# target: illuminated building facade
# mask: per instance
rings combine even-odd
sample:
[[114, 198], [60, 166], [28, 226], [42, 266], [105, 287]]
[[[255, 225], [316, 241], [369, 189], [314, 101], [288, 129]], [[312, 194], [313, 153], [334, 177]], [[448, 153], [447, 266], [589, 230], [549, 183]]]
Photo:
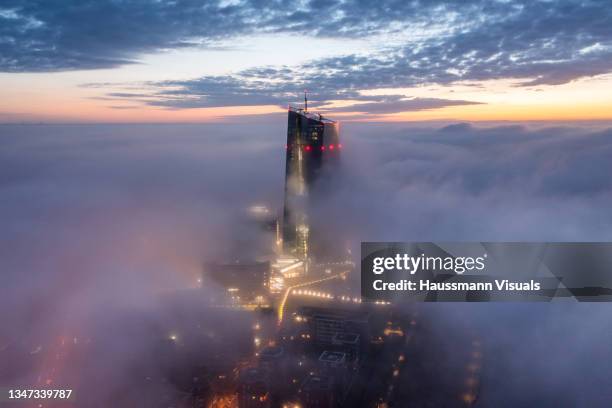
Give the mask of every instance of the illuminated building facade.
[[309, 207], [313, 198], [313, 187], [318, 179], [328, 171], [332, 171], [339, 160], [339, 156], [342, 146], [339, 142], [338, 126], [337, 122], [325, 118], [319, 114], [309, 112], [305, 109], [298, 109], [290, 107], [288, 113], [288, 125], [286, 149], [285, 194], [282, 234], [283, 250], [285, 254], [304, 260], [310, 256], [310, 245], [311, 237], [310, 224], [308, 220]]

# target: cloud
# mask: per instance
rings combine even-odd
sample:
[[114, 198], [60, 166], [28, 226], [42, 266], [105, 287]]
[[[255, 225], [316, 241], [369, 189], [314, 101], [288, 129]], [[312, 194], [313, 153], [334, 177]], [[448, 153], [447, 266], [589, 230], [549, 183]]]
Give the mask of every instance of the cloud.
[[[142, 367], [159, 364], [158, 344], [150, 340], [150, 325], [159, 331], [199, 310], [190, 302], [179, 315], [168, 315], [153, 293], [189, 287], [207, 258], [228, 256], [235, 234], [244, 235], [235, 213], [252, 202], [266, 202], [279, 208], [282, 202], [285, 119], [272, 124], [195, 125], [0, 126], [1, 195], [0, 268], [3, 272], [0, 290], [0, 339], [34, 338], [68, 328], [94, 329], [96, 348], [87, 361], [91, 369], [77, 372], [82, 382], [95, 385], [91, 400], [117, 406], [134, 406], [115, 402], [118, 395], [131, 392], [143, 396]], [[554, 126], [531, 128], [515, 125], [484, 128], [460, 123], [441, 128], [385, 124], [342, 124], [343, 166], [316, 210], [315, 227], [348, 237], [358, 255], [359, 241], [542, 240], [612, 240], [612, 216], [608, 207], [612, 196], [611, 166], [612, 129]], [[571, 401], [571, 406], [608, 406], [600, 394], [610, 373], [609, 305], [455, 305], [422, 305], [420, 322], [433, 330], [433, 337], [452, 352], [466, 331], [458, 322], [468, 322], [483, 340], [485, 380], [480, 391], [487, 405], [527, 404], [536, 400], [539, 406], [563, 406], [560, 402]], [[240, 326], [236, 318], [203, 314], [199, 317], [219, 327]], [[166, 382], [163, 392], [179, 392]], [[206, 362], [211, 356], [196, 354]]]
[[470, 105], [475, 105], [480, 103], [463, 100], [452, 100], [436, 98], [414, 98], [410, 99], [396, 98], [387, 98], [379, 102], [360, 103], [340, 108], [327, 108], [323, 107], [319, 109], [323, 112], [361, 112], [369, 114], [386, 114], [403, 112], [408, 111], [416, 111], [441, 108], [449, 106]]
[[[170, 329], [193, 330], [194, 313], [201, 330], [213, 326], [227, 348], [230, 342], [252, 345], [250, 317], [223, 315], [201, 305], [224, 294], [210, 281], [205, 282], [203, 291], [187, 296], [201, 274], [204, 261], [229, 258], [239, 248], [246, 257], [266, 244], [255, 227], [242, 223], [237, 215], [250, 203], [279, 201], [282, 159], [269, 151], [284, 152], [282, 147], [261, 137], [253, 140], [251, 127], [238, 126], [226, 133], [222, 126], [200, 127], [185, 126], [91, 127], [1, 126], [0, 159], [7, 167], [0, 177], [0, 218], [3, 224], [0, 240], [0, 267], [3, 271], [0, 292], [0, 361], [0, 378], [11, 383], [35, 384], [44, 364], [41, 355], [55, 361], [54, 342], [64, 336], [71, 345], [75, 336], [83, 350], [78, 359], [56, 367], [74, 387], [81, 391], [80, 406], [134, 406], [143, 403], [143, 388], [152, 405], [180, 391], [165, 379], [160, 348]], [[211, 365], [219, 343], [209, 339], [193, 354]], [[178, 293], [187, 312], [174, 314], [163, 295]], [[281, 129], [259, 126], [262, 135], [277, 135]], [[247, 173], [253, 190], [242, 188]], [[221, 330], [219, 321], [230, 320], [233, 324]], [[240, 246], [243, 239], [250, 241], [247, 249]], [[30, 355], [40, 345], [40, 355]], [[188, 371], [191, 364], [181, 366]]]
[[612, 219], [604, 214], [606, 204], [612, 197], [612, 184], [607, 176], [611, 169], [605, 160], [612, 152], [612, 131], [562, 127], [531, 129], [516, 125], [484, 128], [463, 124], [434, 129], [411, 126], [345, 123], [343, 127], [345, 154], [352, 156], [345, 162], [347, 177], [333, 189], [336, 193], [320, 206], [324, 214], [330, 209], [339, 209], [332, 217], [357, 236], [366, 236], [372, 241], [509, 240], [599, 240], [606, 241], [612, 238], [606, 226], [612, 226]]
[[324, 2], [287, 3], [274, 0], [230, 3], [223, 1], [202, 2], [193, 0], [177, 2], [167, 1], [150, 2], [139, 0], [116, 2], [112, 0], [55, 2], [32, 0], [24, 2], [9, 0], [0, 7], [0, 56], [0, 67], [3, 71], [14, 72], [106, 68], [132, 63], [143, 53], [159, 51], [164, 49], [200, 45], [216, 46], [215, 42], [221, 39], [255, 33], [299, 33], [313, 35], [363, 36], [383, 31], [386, 22], [400, 20], [397, 12], [417, 9], [396, 4], [400, 9], [388, 16], [382, 8], [336, 1]]
[[[0, 70], [7, 72], [55, 71], [114, 67], [135, 62], [140, 55], [165, 49], [192, 46], [216, 46], [219, 40], [254, 34], [290, 34], [342, 38], [398, 38], [371, 55], [341, 55], [295, 67], [250, 69], [231, 77], [206, 77], [183, 85], [192, 92], [204, 92], [209, 102], [214, 101], [215, 85], [235, 87], [228, 95], [229, 100], [221, 98], [216, 106], [236, 102], [231, 96], [242, 96], [249, 104], [264, 99], [268, 102], [277, 98], [276, 89], [267, 79], [272, 78], [293, 84], [293, 92], [309, 83], [318, 84], [312, 89], [339, 89], [345, 92], [384, 87], [405, 87], [423, 83], [450, 83], [460, 80], [478, 80], [500, 78], [532, 78], [524, 84], [560, 84], [577, 78], [607, 73], [612, 69], [612, 12], [605, 1], [470, 1], [461, 3], [440, 1], [423, 2], [383, 1], [372, 2], [350, 1], [314, 1], [287, 3], [272, 0], [248, 1], [234, 3], [186, 1], [182, 2], [103, 1], [53, 2], [32, 0], [27, 2], [5, 1], [0, 11]], [[248, 90], [259, 90], [254, 96]]]
[[[173, 109], [230, 106], [274, 105], [285, 107], [288, 101], [293, 104], [301, 103], [295, 85], [289, 82], [272, 84], [262, 81], [253, 82], [229, 76], [180, 81], [166, 81], [162, 83], [153, 83], [148, 92], [114, 92], [106, 94], [104, 99], [115, 100], [128, 100]], [[453, 100], [437, 98], [407, 98], [397, 95], [364, 95], [356, 91], [342, 89], [341, 84], [331, 85], [309, 94], [309, 106], [324, 112], [358, 112], [373, 115], [441, 108], [447, 106], [479, 104], [477, 102], [462, 100]], [[340, 99], [354, 103], [341, 107], [330, 106], [328, 102]], [[303, 86], [320, 89], [313, 80]], [[271, 68], [266, 68], [266, 73], [274, 70]]]
[[[320, 106], [334, 100], [372, 103], [355, 105], [368, 113], [387, 113], [421, 109], [425, 103], [403, 101], [399, 104], [397, 95], [365, 96], [362, 91], [384, 88], [388, 89], [410, 87], [426, 84], [450, 84], [460, 81], [476, 81], [513, 78], [518, 86], [555, 85], [612, 71], [612, 11], [601, 2], [510, 2], [470, 2], [459, 5], [440, 2], [394, 4], [385, 6], [342, 3], [334, 6], [336, 11], [330, 19], [313, 25], [324, 26], [325, 30], [306, 32], [311, 35], [319, 35], [323, 32], [335, 37], [379, 35], [380, 39], [391, 34], [383, 28], [391, 26], [403, 34], [403, 41], [395, 42], [367, 54], [347, 54], [312, 61], [296, 66], [256, 67], [222, 76], [206, 76], [189, 80], [155, 82], [142, 85], [151, 97], [139, 102], [176, 109], [203, 107], [251, 105], [285, 105], [296, 100], [303, 88], [311, 91], [312, 107]], [[307, 30], [295, 21], [308, 18], [308, 13], [295, 15], [287, 26], [278, 25], [273, 29], [284, 33]], [[431, 108], [471, 103], [467, 101], [440, 101], [433, 103]], [[372, 19], [366, 22], [354, 16], [355, 10], [362, 11]], [[348, 33], [341, 30], [349, 21], [353, 23]], [[413, 35], [419, 26], [424, 35]], [[427, 24], [438, 28], [427, 30]]]
[[232, 26], [236, 34], [242, 31], [241, 18], [247, 18], [241, 11], [231, 7], [225, 9], [217, 4], [191, 1], [177, 3], [163, 1], [150, 3], [145, 1], [81, 1], [58, 2], [34, 1], [5, 1], [0, 10], [0, 51], [0, 66], [3, 71], [12, 72], [32, 71], [36, 72], [106, 68], [134, 63], [140, 54], [168, 48], [180, 48], [191, 44], [191, 40], [199, 38], [203, 41], [224, 36], [228, 33], [222, 27]]
[[[443, 1], [314, 1], [286, 3], [270, 0], [231, 2], [168, 1], [144, 2], [140, 0], [52, 2], [34, 0], [23, 2], [10, 0], [0, 8], [0, 72], [38, 72], [109, 68], [135, 63], [144, 54], [186, 47], [217, 48], [229, 40], [243, 36], [298, 34], [305, 37], [358, 38], [371, 40], [381, 44], [367, 53], [355, 54], [348, 50], [343, 54], [292, 66], [255, 67], [232, 73], [182, 80], [126, 84], [126, 90], [105, 95], [110, 100], [124, 100], [171, 109], [268, 105], [284, 106], [296, 102], [302, 89], [311, 90], [312, 107], [322, 107], [334, 100], [350, 101], [362, 114], [383, 114], [476, 103], [471, 101], [422, 99], [400, 100], [398, 95], [365, 96], [363, 90], [403, 88], [427, 84], [451, 84], [458, 81], [476, 81], [496, 79], [512, 79], [522, 86], [554, 85], [612, 72], [612, 12], [605, 1], [517, 1], [494, 2], [474, 0], [460, 3]], [[351, 111], [347, 106], [334, 111]], [[104, 88], [105, 84], [84, 84]]]

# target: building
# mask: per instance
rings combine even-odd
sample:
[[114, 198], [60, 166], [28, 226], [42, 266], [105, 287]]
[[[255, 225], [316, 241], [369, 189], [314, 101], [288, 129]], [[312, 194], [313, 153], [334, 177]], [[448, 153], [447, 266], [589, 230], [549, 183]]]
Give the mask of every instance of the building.
[[269, 378], [266, 371], [258, 368], [251, 367], [241, 370], [239, 378], [238, 401], [239, 408], [269, 408], [271, 405], [269, 387]]
[[312, 232], [308, 218], [309, 208], [313, 199], [313, 188], [318, 179], [322, 177], [327, 171], [333, 171], [339, 159], [339, 154], [342, 146], [339, 142], [338, 126], [337, 122], [325, 118], [319, 114], [308, 112], [306, 103], [305, 108], [301, 109], [290, 107], [288, 113], [288, 126], [286, 148], [285, 193], [283, 216], [282, 235], [283, 250], [285, 254], [304, 260], [311, 256], [310, 245]]
[[237, 261], [228, 263], [209, 263], [205, 265], [204, 270], [205, 277], [224, 287], [235, 303], [254, 302], [262, 302], [264, 298], [268, 295], [268, 287], [270, 279], [270, 262], [247, 262]]
[[335, 398], [333, 378], [323, 375], [311, 375], [306, 378], [300, 390], [302, 403], [305, 407], [312, 408], [330, 408], [335, 407]]
[[273, 262], [271, 264], [269, 288], [269, 292], [272, 294], [281, 294], [287, 285], [289, 285], [298, 278], [305, 276], [308, 268], [308, 262], [292, 257], [283, 255], [279, 257]]
[[362, 349], [369, 340], [370, 336], [371, 316], [370, 312], [358, 309], [346, 309], [315, 307], [308, 307], [306, 306], [299, 309], [298, 313], [300, 317], [306, 321], [315, 344], [328, 348], [331, 346], [340, 346], [345, 347], [349, 350], [356, 347]]
[[349, 389], [351, 375], [353, 372], [349, 363], [347, 354], [343, 352], [326, 350], [320, 356], [318, 361], [320, 369], [319, 370], [320, 374], [324, 375], [330, 378], [332, 383], [336, 400], [343, 400], [346, 396]]
[[319, 361], [324, 368], [333, 370], [346, 367], [347, 363], [347, 354], [342, 352], [325, 350], [319, 357]]
[[360, 350], [360, 336], [355, 333], [341, 332], [336, 333], [332, 339], [332, 345], [339, 349], [344, 351], [347, 355], [350, 361], [356, 361], [358, 358]]

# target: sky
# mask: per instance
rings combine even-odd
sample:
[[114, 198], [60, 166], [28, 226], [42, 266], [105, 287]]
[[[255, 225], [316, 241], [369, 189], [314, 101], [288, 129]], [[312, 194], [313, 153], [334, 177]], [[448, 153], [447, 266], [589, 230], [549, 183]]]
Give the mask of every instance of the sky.
[[289, 104], [300, 104], [304, 89], [310, 93], [310, 107], [343, 121], [609, 121], [612, 117], [612, 12], [607, 1], [523, 1], [517, 0], [419, 1], [307, 0], [287, 2], [276, 0], [168, 1], [118, 0], [4, 0], [0, 6], [0, 123], [102, 123], [106, 122], [171, 123], [229, 122], [282, 113]]

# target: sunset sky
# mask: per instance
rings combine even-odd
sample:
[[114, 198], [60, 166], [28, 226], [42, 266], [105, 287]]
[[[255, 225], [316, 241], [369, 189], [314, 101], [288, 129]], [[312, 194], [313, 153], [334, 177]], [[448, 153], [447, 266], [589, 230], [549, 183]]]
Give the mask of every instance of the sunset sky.
[[441, 1], [252, 1], [142, 1], [138, 0], [26, 1], [7, 0], [0, 5], [0, 123], [43, 122], [204, 122], [244, 120], [243, 115], [262, 115], [282, 112], [288, 104], [300, 104], [302, 91], [309, 90], [312, 108], [342, 120], [375, 121], [457, 120], [475, 121], [576, 120], [612, 120], [612, 10], [605, 1], [517, 1], [513, 0], [449, 2]]

